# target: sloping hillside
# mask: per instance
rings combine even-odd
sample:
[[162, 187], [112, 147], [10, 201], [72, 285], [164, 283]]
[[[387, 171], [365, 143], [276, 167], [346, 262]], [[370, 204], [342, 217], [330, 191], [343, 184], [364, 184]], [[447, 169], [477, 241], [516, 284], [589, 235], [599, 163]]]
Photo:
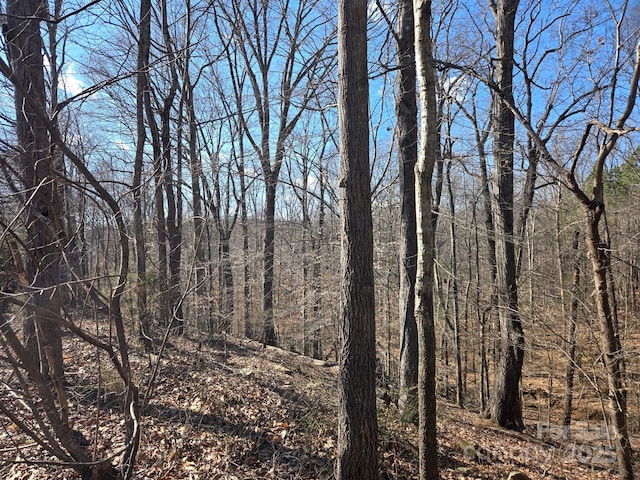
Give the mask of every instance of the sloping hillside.
[[[205, 345], [182, 338], [173, 341], [161, 361], [157, 386], [142, 423], [142, 439], [136, 479], [331, 479], [335, 447], [336, 367], [275, 348], [263, 348], [259, 343], [232, 338]], [[439, 409], [440, 466], [442, 479], [501, 479], [516, 469], [534, 479], [615, 479], [615, 457], [598, 431], [582, 426], [576, 428], [575, 443], [561, 442], [552, 430], [537, 432], [535, 426], [523, 434], [501, 431], [484, 421], [475, 413], [441, 403]], [[95, 368], [91, 352], [67, 347], [71, 401], [84, 416], [77, 416], [76, 426], [98, 450], [117, 450], [120, 430], [116, 390], [118, 385], [109, 385], [109, 371], [103, 373], [104, 381], [98, 398], [95, 388], [82, 383], [84, 369]], [[379, 407], [381, 479], [409, 479], [417, 477], [415, 427], [402, 422], [394, 405], [380, 399]], [[0, 467], [0, 477], [11, 479], [75, 479], [71, 470], [51, 466], [17, 463]], [[38, 453], [34, 446], [22, 449], [20, 455], [11, 450], [11, 439], [20, 438], [16, 430], [8, 427], [0, 430], [0, 447], [15, 460], [32, 460]], [[154, 358], [134, 355], [141, 380]], [[97, 403], [101, 405], [98, 427], [96, 427]]]

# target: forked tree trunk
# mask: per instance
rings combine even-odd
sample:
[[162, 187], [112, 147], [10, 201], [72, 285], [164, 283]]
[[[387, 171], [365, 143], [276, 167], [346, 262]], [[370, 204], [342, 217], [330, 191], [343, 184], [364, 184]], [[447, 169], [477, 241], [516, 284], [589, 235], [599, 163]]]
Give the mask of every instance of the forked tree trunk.
[[[64, 389], [64, 372], [61, 331], [58, 321], [62, 305], [59, 289], [61, 285], [60, 272], [64, 239], [61, 221], [62, 216], [55, 163], [52, 153], [49, 128], [43, 115], [47, 110], [43, 57], [43, 45], [40, 30], [40, 18], [47, 18], [46, 6], [40, 0], [9, 0], [6, 6], [7, 21], [5, 33], [7, 40], [12, 79], [15, 89], [16, 125], [19, 148], [19, 165], [25, 196], [29, 202], [24, 209], [26, 213], [26, 238], [24, 244], [28, 254], [23, 256], [14, 244], [14, 261], [25, 290], [32, 293], [27, 302], [26, 320], [29, 324], [27, 333], [37, 333], [37, 341], [33, 342], [27, 337], [22, 343], [4, 315], [0, 315], [0, 328], [4, 343], [16, 356], [15, 361], [29, 374], [39, 409], [50, 425], [41, 425], [43, 435], [54, 433], [56, 437], [46, 440], [58, 458], [67, 462], [88, 462], [91, 458], [80, 444], [69, 422], [67, 401]], [[91, 468], [77, 465], [75, 469], [87, 476]], [[29, 399], [32, 393], [28, 392], [25, 398]], [[35, 351], [26, 350], [33, 345]], [[5, 415], [11, 412], [3, 409]]]
[[167, 207], [165, 221], [168, 246], [168, 262], [169, 272], [166, 296], [168, 303], [168, 312], [170, 316], [170, 324], [178, 334], [184, 332], [184, 321], [180, 296], [181, 249], [182, 245], [181, 178], [180, 158], [177, 154], [178, 164], [174, 166], [174, 153], [172, 149], [171, 134], [171, 113], [179, 85], [173, 43], [170, 35], [166, 0], [161, 0], [162, 24], [161, 24], [165, 47], [169, 61], [170, 79], [170, 87], [162, 101], [160, 132], [162, 155], [162, 183]]

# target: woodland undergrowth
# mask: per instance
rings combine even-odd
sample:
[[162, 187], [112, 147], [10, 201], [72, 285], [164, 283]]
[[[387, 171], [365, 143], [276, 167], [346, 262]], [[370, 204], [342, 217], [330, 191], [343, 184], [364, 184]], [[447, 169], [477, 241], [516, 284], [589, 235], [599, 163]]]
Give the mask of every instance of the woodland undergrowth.
[[[142, 437], [135, 478], [144, 480], [203, 479], [332, 479], [336, 439], [335, 422], [337, 369], [334, 365], [247, 340], [228, 337], [205, 343], [179, 337], [173, 339], [162, 357], [155, 390], [142, 419]], [[563, 440], [551, 427], [542, 428], [530, 419], [526, 432], [517, 434], [498, 429], [472, 410], [461, 409], [441, 400], [438, 409], [439, 465], [442, 479], [505, 479], [512, 470], [523, 472], [533, 479], [603, 479], [616, 478], [614, 453], [603, 436], [594, 429], [575, 426], [573, 440]], [[95, 352], [88, 347], [67, 341], [65, 345], [68, 391], [74, 428], [83, 433], [93, 453], [115, 451], [123, 441], [117, 376], [102, 370], [98, 386], [84, 381], [99, 362]], [[417, 443], [415, 426], [403, 420], [395, 405], [393, 391], [381, 390], [379, 402], [379, 451], [381, 479], [417, 479]], [[38, 479], [76, 479], [76, 475], [71, 469], [48, 464], [49, 458], [6, 419], [0, 418], [0, 478], [15, 480]], [[156, 358], [139, 351], [132, 354], [133, 366], [142, 385]]]

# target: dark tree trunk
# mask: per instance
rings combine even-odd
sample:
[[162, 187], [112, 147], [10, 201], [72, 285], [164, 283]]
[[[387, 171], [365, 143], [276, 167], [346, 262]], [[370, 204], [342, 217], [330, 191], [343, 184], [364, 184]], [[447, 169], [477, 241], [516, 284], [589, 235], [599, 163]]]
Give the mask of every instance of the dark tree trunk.
[[219, 246], [220, 270], [220, 278], [219, 282], [220, 294], [221, 321], [219, 323], [219, 333], [230, 334], [231, 330], [234, 312], [234, 285], [230, 251], [230, 232], [224, 234], [220, 232]]
[[[61, 250], [64, 238], [61, 221], [62, 214], [57, 182], [57, 174], [47, 127], [24, 97], [22, 92], [29, 92], [31, 99], [43, 111], [47, 111], [43, 59], [43, 46], [38, 17], [45, 18], [47, 13], [42, 3], [35, 0], [7, 2], [7, 30], [6, 35], [12, 72], [17, 82], [15, 96], [17, 136], [20, 148], [20, 164], [26, 197], [30, 199], [30, 204], [27, 208], [26, 230], [27, 238], [25, 244], [29, 252], [24, 266], [29, 289], [36, 292], [30, 300], [41, 312], [50, 311], [54, 317], [59, 314], [61, 306], [59, 287], [61, 282], [60, 275]], [[49, 375], [59, 394], [63, 395], [64, 374], [60, 326], [57, 322], [41, 314], [27, 313], [25, 317], [25, 339], [33, 358], [39, 358], [41, 371]], [[60, 398], [63, 409], [67, 400]]]
[[146, 270], [146, 254], [144, 230], [142, 177], [143, 167], [144, 149], [146, 141], [146, 130], [144, 118], [144, 93], [149, 84], [147, 71], [149, 59], [150, 45], [150, 24], [151, 0], [142, 0], [140, 6], [139, 40], [137, 66], [138, 70], [136, 80], [136, 108], [137, 138], [132, 189], [134, 197], [134, 217], [133, 222], [136, 257], [136, 303], [138, 318], [138, 335], [146, 351], [152, 351], [152, 341], [150, 329], [150, 313], [147, 306], [148, 298], [148, 278]]
[[338, 111], [339, 115], [341, 170], [339, 183], [340, 191], [342, 255], [342, 302], [340, 329], [338, 440], [335, 476], [337, 480], [373, 480], [378, 478], [376, 398], [375, 393], [375, 317], [373, 251], [373, 236], [369, 155], [367, 47], [367, 0], [340, 0], [338, 6], [338, 58], [339, 78]]
[[154, 222], [157, 245], [158, 265], [157, 289], [159, 289], [158, 296], [158, 312], [159, 320], [161, 325], [168, 325], [170, 321], [169, 308], [166, 293], [168, 284], [167, 273], [167, 244], [166, 221], [164, 205], [164, 196], [162, 180], [162, 170], [163, 172], [160, 132], [155, 117], [150, 88], [146, 88], [144, 92], [145, 111], [151, 138], [153, 157], [154, 196], [155, 216]]
[[313, 297], [313, 316], [315, 323], [315, 327], [312, 336], [312, 358], [319, 359], [323, 358], [322, 351], [321, 333], [324, 327], [321, 321], [322, 301], [321, 288], [322, 290], [321, 275], [322, 251], [321, 247], [324, 236], [325, 210], [325, 198], [326, 183], [324, 166], [321, 165], [319, 176], [319, 202], [318, 225], [318, 231], [317, 238], [312, 238], [313, 266], [313, 277], [312, 281]]
[[413, 0], [403, 0], [398, 3], [397, 35], [398, 43], [397, 59], [399, 68], [397, 81], [398, 85], [398, 94], [396, 105], [400, 191], [401, 198], [400, 229], [400, 280], [399, 303], [400, 347], [400, 388], [399, 405], [409, 417], [417, 418], [418, 342], [415, 314], [415, 289], [417, 261], [416, 208], [415, 195], [415, 177], [414, 170], [417, 158], [417, 137], [416, 70], [415, 66]]
[[520, 430], [524, 428], [520, 390], [520, 385], [524, 355], [524, 337], [519, 315], [516, 276], [516, 263], [514, 239], [514, 228], [513, 153], [515, 134], [515, 117], [508, 105], [513, 103], [513, 65], [515, 20], [518, 0], [498, 0], [495, 7], [496, 29], [496, 80], [500, 98], [494, 101], [493, 134], [494, 138], [493, 154], [495, 165], [497, 197], [494, 203], [494, 214], [496, 253], [497, 294], [500, 332], [500, 343], [489, 416], [501, 426], [509, 429]]
[[244, 151], [242, 137], [242, 133], [239, 142], [240, 153], [238, 161], [238, 173], [240, 177], [240, 216], [242, 236], [242, 253], [243, 275], [243, 313], [244, 335], [248, 338], [253, 338], [254, 335], [252, 325], [252, 321], [250, 313], [251, 306], [250, 269], [248, 220], [246, 195], [247, 189], [244, 168]]
[[566, 380], [563, 421], [564, 437], [570, 438], [570, 428], [572, 417], [573, 391], [575, 371], [576, 371], [575, 355], [576, 349], [576, 336], [578, 315], [579, 299], [580, 270], [580, 257], [578, 248], [580, 234], [579, 230], [576, 229], [573, 242], [574, 257], [573, 264], [573, 278], [571, 290], [571, 304], [570, 308], [571, 312], [567, 350], [568, 357], [567, 361]]
[[[163, 100], [163, 106], [161, 112], [161, 128], [160, 133], [162, 153], [162, 187], [164, 191], [167, 206], [165, 223], [168, 246], [168, 263], [169, 271], [167, 296], [169, 304], [168, 311], [170, 318], [170, 324], [175, 328], [177, 333], [182, 333], [184, 328], [184, 321], [182, 311], [182, 303], [179, 299], [180, 295], [181, 243], [181, 183], [179, 179], [174, 180], [174, 173], [180, 176], [181, 168], [174, 168], [174, 163], [171, 138], [171, 113], [178, 88], [178, 79], [175, 63], [170, 63], [171, 84], [169, 90]], [[162, 29], [169, 58], [173, 59], [172, 41], [169, 34], [166, 2], [163, 0], [162, 17]]]
[[604, 214], [604, 203], [595, 201], [583, 206], [586, 222], [586, 240], [588, 256], [592, 263], [595, 292], [595, 297], [603, 346], [603, 359], [607, 375], [609, 401], [608, 408], [611, 421], [615, 428], [614, 439], [621, 479], [630, 480], [634, 479], [633, 466], [633, 454], [629, 437], [627, 421], [627, 400], [626, 389], [624, 385], [624, 352], [622, 348], [612, 306], [608, 282], [609, 254], [610, 245], [602, 242], [599, 227], [600, 220]]
[[[62, 227], [62, 203], [59, 195], [58, 180], [49, 129], [43, 112], [47, 111], [43, 57], [43, 45], [38, 18], [47, 18], [46, 5], [38, 0], [9, 0], [6, 5], [7, 22], [5, 31], [15, 91], [16, 122], [20, 168], [25, 198], [30, 202], [24, 206], [26, 238], [24, 244], [27, 250], [26, 262], [15, 244], [14, 259], [24, 287], [30, 296], [25, 320], [28, 334], [37, 333], [37, 339], [25, 337], [23, 346], [4, 316], [0, 316], [0, 330], [6, 343], [20, 361], [20, 365], [29, 375], [39, 398], [38, 403], [44, 412], [57, 438], [50, 443], [54, 449], [58, 441], [75, 461], [86, 462], [90, 457], [79, 444], [69, 423], [67, 401], [64, 389], [64, 371], [61, 330], [58, 320], [62, 305], [60, 292], [61, 284], [61, 265], [64, 234]], [[76, 469], [87, 475], [89, 469], [84, 466]], [[59, 458], [69, 458], [66, 452], [59, 451]]]
[[314, 308], [309, 306], [315, 302], [311, 276], [312, 272], [310, 258], [310, 254], [313, 255], [315, 239], [311, 227], [311, 220], [309, 212], [309, 177], [310, 169], [308, 164], [309, 160], [305, 155], [302, 159], [302, 164], [301, 168], [302, 180], [301, 192], [298, 196], [301, 203], [302, 215], [302, 242], [301, 246], [302, 268], [303, 277], [302, 284], [303, 305], [302, 310], [302, 353], [307, 356], [312, 356], [312, 333], [315, 327], [314, 322], [315, 317], [310, 316], [312, 312], [315, 313]]
[[452, 293], [453, 333], [456, 376], [456, 401], [457, 405], [462, 407], [464, 403], [463, 369], [462, 356], [460, 319], [459, 304], [459, 294], [457, 264], [457, 238], [455, 226], [455, 201], [451, 176], [451, 169], [452, 163], [450, 159], [446, 166], [446, 174], [447, 188], [449, 196], [449, 214], [450, 212], [449, 224], [451, 251], [451, 278], [450, 282]]
[[197, 325], [204, 324], [209, 315], [207, 296], [207, 278], [209, 267], [207, 260], [207, 244], [209, 240], [206, 228], [204, 203], [202, 189], [202, 157], [198, 150], [197, 137], [199, 129], [195, 111], [194, 98], [195, 85], [191, 81], [190, 71], [193, 37], [192, 2], [187, 0], [186, 5], [186, 38], [188, 45], [183, 49], [184, 60], [182, 67], [182, 86], [181, 105], [185, 107], [186, 115], [189, 167], [191, 176], [190, 184], [193, 208], [193, 223], [195, 259], [195, 299], [193, 306], [192, 320]]
[[275, 203], [277, 183], [277, 176], [272, 173], [267, 175], [265, 172], [265, 206], [264, 210], [265, 220], [264, 249], [263, 306], [263, 342], [267, 345], [277, 345], [277, 340], [274, 322], [273, 307], [274, 262], [275, 242]]

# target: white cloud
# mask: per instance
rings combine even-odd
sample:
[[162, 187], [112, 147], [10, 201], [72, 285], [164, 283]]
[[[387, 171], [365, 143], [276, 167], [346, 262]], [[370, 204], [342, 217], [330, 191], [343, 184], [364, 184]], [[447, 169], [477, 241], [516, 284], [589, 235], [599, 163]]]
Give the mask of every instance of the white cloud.
[[464, 75], [460, 75], [458, 76], [454, 75], [446, 78], [443, 85], [443, 90], [446, 96], [452, 99], [454, 99], [461, 103], [465, 100], [467, 94], [471, 83], [470, 79]]
[[122, 150], [128, 152], [132, 150], [132, 146], [130, 144], [119, 138], [114, 141], [114, 144]]
[[[84, 90], [85, 86], [77, 71], [77, 65], [73, 62], [69, 62], [58, 74], [58, 87], [60, 91], [65, 93], [68, 96], [73, 96], [79, 94]], [[49, 57], [45, 55], [43, 57], [43, 65], [47, 74], [51, 75]]]
[[59, 80], [59, 87], [67, 94], [71, 96], [76, 95], [80, 93], [84, 90], [84, 83], [77, 72], [75, 63], [71, 62], [63, 70], [60, 75]]

